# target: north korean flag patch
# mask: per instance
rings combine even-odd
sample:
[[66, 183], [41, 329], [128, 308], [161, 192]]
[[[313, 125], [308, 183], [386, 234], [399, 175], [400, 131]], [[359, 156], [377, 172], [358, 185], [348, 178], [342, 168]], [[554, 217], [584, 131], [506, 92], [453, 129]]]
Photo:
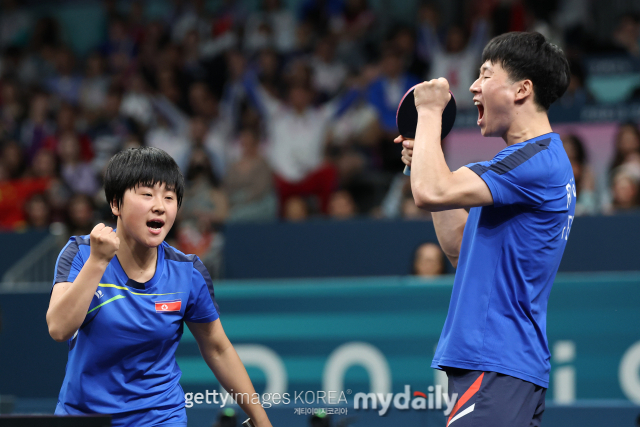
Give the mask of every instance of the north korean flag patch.
[[155, 301], [155, 308], [157, 313], [166, 312], [176, 312], [181, 310], [181, 300], [173, 300], [169, 301]]

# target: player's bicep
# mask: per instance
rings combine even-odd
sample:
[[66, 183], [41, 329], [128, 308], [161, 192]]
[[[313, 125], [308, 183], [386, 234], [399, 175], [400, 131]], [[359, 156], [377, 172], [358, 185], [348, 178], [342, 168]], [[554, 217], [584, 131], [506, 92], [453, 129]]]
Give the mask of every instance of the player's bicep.
[[494, 204], [492, 194], [489, 188], [482, 178], [466, 167], [462, 167], [454, 172], [450, 175], [445, 188], [436, 206], [431, 209], [433, 211], [439, 211], [490, 205]]
[[189, 329], [197, 342], [201, 352], [206, 359], [210, 356], [214, 357], [226, 349], [231, 344], [226, 335], [219, 319], [216, 319], [215, 321], [203, 323], [185, 321]]

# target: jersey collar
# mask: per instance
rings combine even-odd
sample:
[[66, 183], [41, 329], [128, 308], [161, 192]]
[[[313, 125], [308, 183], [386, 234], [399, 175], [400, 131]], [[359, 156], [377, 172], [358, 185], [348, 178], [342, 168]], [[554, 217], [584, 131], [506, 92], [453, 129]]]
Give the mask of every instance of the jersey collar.
[[148, 290], [156, 285], [162, 275], [164, 266], [164, 247], [161, 243], [157, 248], [157, 259], [155, 272], [153, 277], [149, 281], [142, 283], [137, 282], [129, 278], [121, 265], [117, 256], [114, 256], [114, 269], [116, 274], [123, 284], [124, 283], [128, 287], [140, 290]]

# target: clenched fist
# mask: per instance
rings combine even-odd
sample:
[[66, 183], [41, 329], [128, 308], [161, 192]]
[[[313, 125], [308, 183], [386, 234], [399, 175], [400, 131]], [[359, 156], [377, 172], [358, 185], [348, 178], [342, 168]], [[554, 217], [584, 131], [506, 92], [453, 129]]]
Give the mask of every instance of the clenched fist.
[[120, 241], [113, 229], [113, 228], [105, 226], [102, 222], [101, 224], [96, 225], [90, 234], [90, 256], [99, 261], [109, 263], [116, 253], [120, 245]]
[[444, 78], [438, 78], [419, 84], [414, 91], [414, 96], [416, 108], [419, 112], [427, 110], [432, 110], [442, 114], [447, 104], [451, 98], [448, 81]]

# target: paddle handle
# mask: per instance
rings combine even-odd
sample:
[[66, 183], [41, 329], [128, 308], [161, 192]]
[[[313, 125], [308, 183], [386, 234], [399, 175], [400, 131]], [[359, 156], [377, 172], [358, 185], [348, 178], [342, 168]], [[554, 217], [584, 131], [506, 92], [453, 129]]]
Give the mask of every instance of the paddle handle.
[[409, 176], [410, 176], [410, 174], [411, 170], [409, 166], [405, 166], [403, 173], [404, 175]]
[[251, 419], [249, 418], [243, 422], [242, 425], [244, 427], [254, 427], [254, 425]]

